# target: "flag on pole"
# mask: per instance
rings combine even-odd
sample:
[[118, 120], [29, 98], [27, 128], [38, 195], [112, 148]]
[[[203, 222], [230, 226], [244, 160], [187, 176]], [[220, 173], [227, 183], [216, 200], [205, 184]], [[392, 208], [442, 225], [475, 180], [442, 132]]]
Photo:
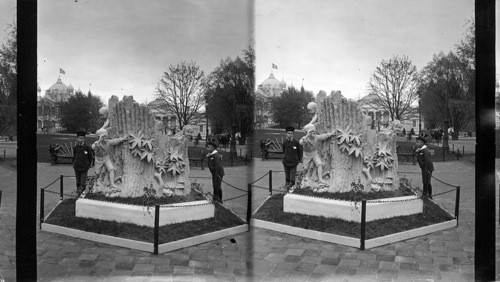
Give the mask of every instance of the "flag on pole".
[[278, 68], [273, 62], [272, 64], [272, 68], [274, 69], [278, 69]]
[[64, 70], [60, 68], [60, 74], [65, 74], [65, 71]]

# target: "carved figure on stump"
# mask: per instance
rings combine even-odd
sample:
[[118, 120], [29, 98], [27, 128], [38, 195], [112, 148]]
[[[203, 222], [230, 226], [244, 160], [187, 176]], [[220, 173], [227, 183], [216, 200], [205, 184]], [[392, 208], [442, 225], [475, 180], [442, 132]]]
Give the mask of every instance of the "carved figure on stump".
[[[362, 110], [355, 101], [347, 99], [341, 95], [340, 91], [334, 91], [328, 97], [324, 91], [320, 91], [316, 98], [316, 105], [311, 103], [308, 109], [316, 112], [316, 116], [304, 128], [309, 134], [299, 142], [304, 145], [304, 156], [312, 161], [306, 160], [304, 168], [304, 175], [298, 187], [321, 192], [349, 192], [355, 187], [362, 187], [365, 192], [373, 190], [393, 190], [398, 188], [399, 180], [397, 173], [397, 161], [395, 133], [401, 125], [396, 121], [380, 132], [370, 129], [370, 119]], [[331, 138], [331, 142], [325, 142], [326, 138]], [[311, 170], [311, 165], [318, 168]]]
[[317, 182], [326, 186], [327, 185], [323, 178], [323, 168], [324, 164], [322, 159], [318, 153], [319, 142], [321, 142], [335, 135], [335, 132], [317, 135], [316, 132], [316, 128], [312, 123], [305, 125], [304, 129], [308, 133], [298, 141], [303, 147], [304, 169], [305, 177], [307, 182], [311, 182], [310, 173], [316, 171], [317, 173]]
[[[95, 161], [96, 165], [95, 172], [95, 179], [99, 180], [101, 175], [107, 171], [109, 175], [109, 187], [114, 188], [118, 188], [115, 183], [115, 175], [116, 167], [113, 161], [110, 156], [110, 146], [115, 146], [122, 143], [127, 140], [128, 136], [120, 138], [116, 138], [111, 140], [108, 139], [108, 131], [101, 128], [96, 132], [100, 139], [93, 143], [92, 148], [95, 153]], [[102, 183], [99, 185], [102, 186]]]

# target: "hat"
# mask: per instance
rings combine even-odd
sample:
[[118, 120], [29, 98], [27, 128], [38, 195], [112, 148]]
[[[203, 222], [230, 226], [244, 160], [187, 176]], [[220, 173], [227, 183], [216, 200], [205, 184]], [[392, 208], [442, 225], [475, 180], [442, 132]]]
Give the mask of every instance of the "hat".
[[290, 131], [294, 132], [295, 128], [291, 126], [287, 127], [286, 128], [286, 132]]
[[212, 145], [215, 149], [216, 148], [218, 147], [216, 143], [212, 141], [208, 141], [206, 144], [206, 147], [208, 147], [208, 145]]
[[427, 139], [422, 136], [418, 136], [416, 139], [416, 140], [420, 140], [421, 141], [425, 144], [428, 142]]
[[81, 136], [85, 137], [86, 133], [85, 131], [79, 131], [76, 133], [77, 137]]

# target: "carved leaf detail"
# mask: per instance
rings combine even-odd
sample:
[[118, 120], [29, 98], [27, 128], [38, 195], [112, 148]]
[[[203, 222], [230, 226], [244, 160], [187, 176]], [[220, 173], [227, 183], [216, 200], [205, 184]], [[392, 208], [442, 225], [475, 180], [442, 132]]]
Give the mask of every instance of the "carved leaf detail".
[[348, 152], [350, 156], [353, 152], [355, 155], [355, 157], [358, 157], [362, 155], [362, 148], [360, 147], [355, 146], [351, 146], [348, 151]]

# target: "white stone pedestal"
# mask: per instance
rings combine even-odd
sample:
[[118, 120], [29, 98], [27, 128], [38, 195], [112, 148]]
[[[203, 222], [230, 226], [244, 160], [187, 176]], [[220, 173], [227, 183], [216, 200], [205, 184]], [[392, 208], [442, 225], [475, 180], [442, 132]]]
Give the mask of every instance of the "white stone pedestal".
[[[155, 206], [151, 207], [139, 206], [115, 203], [80, 198], [76, 202], [76, 217], [82, 217], [121, 222], [131, 223], [144, 226], [154, 227], [155, 215]], [[203, 219], [213, 218], [215, 213], [215, 207], [206, 200], [197, 201], [173, 204], [174, 207], [160, 207], [159, 224], [161, 226], [170, 224]]]
[[[293, 194], [286, 194], [283, 199], [284, 212], [303, 214], [317, 216], [321, 216], [329, 218], [339, 218], [348, 221], [361, 222], [361, 202], [344, 201], [311, 197]], [[366, 222], [379, 219], [423, 213], [423, 201], [416, 196], [405, 196], [400, 197], [381, 199], [374, 201], [367, 201], [366, 208]]]

